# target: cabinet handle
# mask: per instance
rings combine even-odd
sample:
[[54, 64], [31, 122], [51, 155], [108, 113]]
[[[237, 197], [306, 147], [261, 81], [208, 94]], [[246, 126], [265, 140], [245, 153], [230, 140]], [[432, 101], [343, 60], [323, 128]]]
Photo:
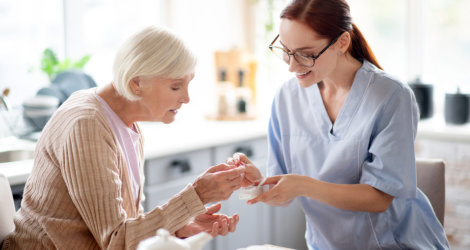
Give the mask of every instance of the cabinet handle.
[[179, 168], [181, 173], [189, 172], [191, 169], [191, 167], [188, 160], [184, 159], [180, 160], [174, 160], [170, 163], [170, 167], [173, 168]]
[[236, 148], [234, 153], [239, 152], [244, 154], [248, 157], [249, 157], [253, 156], [253, 152], [252, 148], [248, 146], [246, 147], [242, 146], [240, 146]]

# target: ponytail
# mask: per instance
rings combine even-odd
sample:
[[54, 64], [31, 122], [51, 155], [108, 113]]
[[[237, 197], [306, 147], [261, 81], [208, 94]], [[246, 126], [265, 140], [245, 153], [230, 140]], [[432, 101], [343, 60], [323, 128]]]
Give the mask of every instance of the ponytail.
[[363, 35], [356, 25], [353, 22], [352, 26], [352, 30], [350, 32], [352, 42], [348, 50], [348, 51], [354, 58], [359, 59], [366, 59], [377, 67], [383, 70], [383, 69], [379, 64], [375, 56]]

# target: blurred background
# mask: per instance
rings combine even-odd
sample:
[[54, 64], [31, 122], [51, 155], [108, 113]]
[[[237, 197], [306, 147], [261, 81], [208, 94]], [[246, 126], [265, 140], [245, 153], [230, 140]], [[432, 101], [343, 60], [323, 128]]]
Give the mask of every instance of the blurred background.
[[[286, 66], [269, 54], [267, 47], [277, 33], [280, 10], [287, 4], [286, 0], [75, 0], [0, 0], [0, 89], [10, 88], [9, 105], [20, 105], [27, 98], [35, 95], [39, 89], [50, 84], [50, 78], [40, 69], [44, 50], [48, 48], [55, 52], [60, 60], [79, 60], [85, 56], [90, 57], [82, 69], [93, 78], [98, 86], [111, 81], [111, 69], [115, 52], [124, 39], [143, 27], [152, 24], [162, 25], [172, 28], [184, 38], [198, 54], [199, 64], [196, 77], [191, 85], [192, 103], [182, 110], [182, 119], [188, 115], [204, 115], [214, 109], [215, 84], [220, 81], [214, 59], [216, 51], [238, 50], [256, 66], [256, 98], [254, 102], [258, 112], [267, 112], [273, 94], [279, 85], [289, 77]], [[470, 17], [464, 13], [470, 8], [470, 0], [350, 0], [351, 11], [355, 22], [363, 32], [384, 69], [404, 82], [410, 82], [419, 77], [422, 83], [433, 84], [435, 92], [436, 112], [442, 112], [444, 92], [455, 92], [459, 86], [462, 92], [470, 91], [470, 77], [467, 72], [470, 67], [470, 33], [467, 26], [470, 22]]]

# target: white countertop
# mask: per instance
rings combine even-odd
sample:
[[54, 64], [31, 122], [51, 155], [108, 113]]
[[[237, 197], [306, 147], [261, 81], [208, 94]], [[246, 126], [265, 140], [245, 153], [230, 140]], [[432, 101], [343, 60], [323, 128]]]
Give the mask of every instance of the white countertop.
[[441, 116], [436, 116], [429, 119], [425, 119], [420, 121], [418, 126], [418, 130], [417, 139], [429, 139], [450, 141], [468, 143], [470, 143], [470, 123], [460, 125], [446, 124], [444, 118]]
[[[264, 137], [266, 134], [268, 124], [267, 120], [235, 121], [211, 121], [200, 119], [202, 120], [183, 121], [176, 121], [172, 124], [152, 123], [148, 122], [140, 123], [144, 139], [144, 151], [145, 159], [155, 158], [190, 151], [252, 139]], [[16, 185], [25, 183], [33, 167], [33, 160], [25, 160], [6, 163], [0, 163], [0, 173], [7, 177], [11, 185]], [[12, 137], [0, 139], [0, 151], [5, 151], [19, 149], [34, 149], [35, 143], [30, 141], [22, 140]]]
[[[15, 185], [24, 183], [28, 177], [32, 169], [33, 165], [33, 159], [29, 160], [19, 161], [4, 163], [0, 163], [0, 173], [8, 178], [10, 185]], [[34, 142], [25, 140], [21, 140], [15, 137], [8, 137], [0, 139], [0, 152], [14, 150], [34, 150], [35, 144]]]
[[228, 144], [240, 141], [262, 137], [266, 136], [268, 126], [268, 122], [259, 120], [247, 121], [212, 121], [205, 120], [201, 121], [196, 121], [189, 123], [181, 122], [172, 124], [150, 123], [141, 123], [142, 132], [144, 136], [144, 153], [146, 159], [159, 157], [172, 154], [191, 151], [214, 146]]

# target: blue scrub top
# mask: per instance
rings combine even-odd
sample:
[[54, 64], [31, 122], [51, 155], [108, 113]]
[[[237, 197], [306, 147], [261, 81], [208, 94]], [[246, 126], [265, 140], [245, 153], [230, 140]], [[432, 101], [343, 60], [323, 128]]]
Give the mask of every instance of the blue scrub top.
[[323, 103], [317, 84], [304, 89], [294, 78], [285, 83], [277, 93], [273, 102], [268, 135], [269, 144], [268, 161], [268, 176], [290, 173], [309, 176], [316, 179], [332, 183], [349, 184], [364, 183], [395, 197], [391, 205], [385, 212], [379, 213], [349, 211], [336, 208], [305, 197], [299, 197], [306, 216], [307, 225], [306, 238], [309, 249], [449, 249], [444, 230], [434, 213], [428, 199], [416, 186], [416, 174], [414, 144], [418, 120], [418, 110], [413, 93], [407, 86], [392, 78], [365, 59], [362, 66], [357, 72], [349, 93], [334, 124], [330, 120]]

